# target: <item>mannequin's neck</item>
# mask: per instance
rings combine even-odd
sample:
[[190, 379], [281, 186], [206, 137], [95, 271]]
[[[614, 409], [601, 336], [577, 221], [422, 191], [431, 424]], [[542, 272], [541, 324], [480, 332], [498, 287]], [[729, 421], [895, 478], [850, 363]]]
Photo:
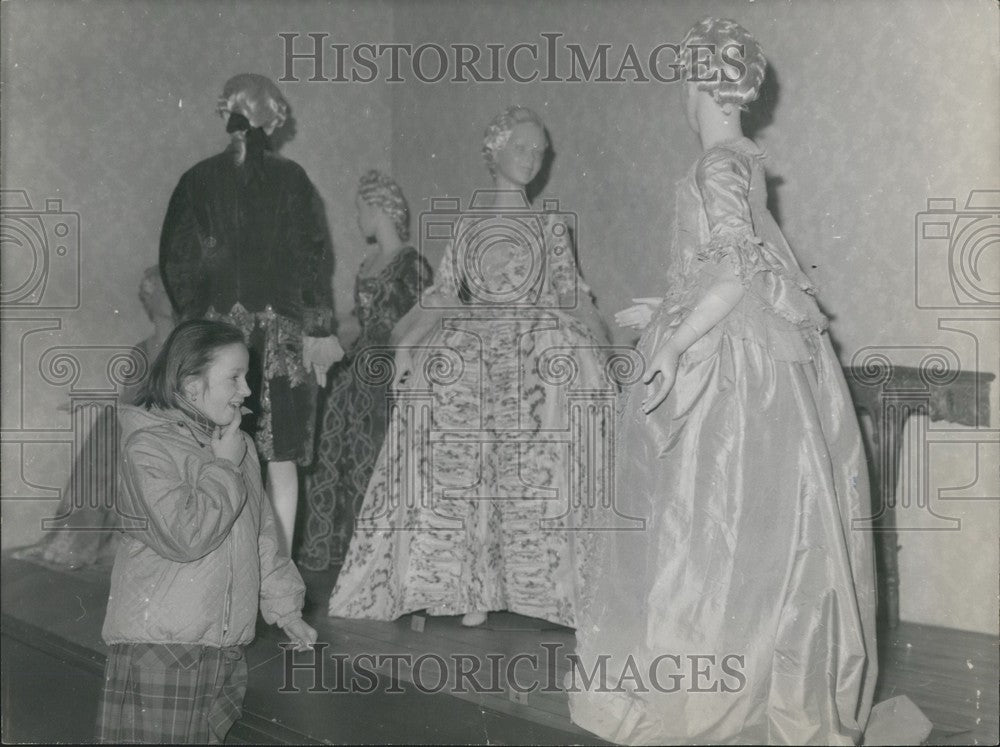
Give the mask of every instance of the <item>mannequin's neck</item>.
[[523, 208], [528, 201], [524, 185], [516, 184], [499, 173], [494, 176], [494, 186], [495, 192], [491, 195], [492, 207], [497, 208]]
[[703, 149], [708, 149], [724, 142], [741, 139], [743, 135], [740, 109], [736, 108], [729, 114], [725, 114], [719, 107], [702, 118], [700, 122], [699, 135]]
[[394, 254], [403, 248], [403, 243], [399, 237], [396, 228], [395, 223], [390, 220], [380, 221], [376, 228], [375, 237], [380, 254], [389, 256]]

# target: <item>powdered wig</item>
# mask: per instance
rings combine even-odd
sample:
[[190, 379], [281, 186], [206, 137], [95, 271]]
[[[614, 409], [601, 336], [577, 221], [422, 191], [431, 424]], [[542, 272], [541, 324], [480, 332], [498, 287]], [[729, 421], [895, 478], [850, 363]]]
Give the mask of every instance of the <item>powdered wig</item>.
[[681, 60], [685, 69], [685, 80], [695, 83], [698, 89], [707, 91], [719, 105], [735, 104], [743, 108], [758, 97], [765, 75], [767, 63], [759, 44], [746, 29], [734, 21], [709, 17], [698, 22], [689, 30], [682, 43]]
[[270, 148], [269, 137], [276, 129], [283, 126], [289, 114], [289, 106], [276, 84], [265, 76], [249, 73], [242, 73], [227, 80], [217, 104], [217, 111], [226, 122], [235, 151], [235, 163], [242, 165], [250, 154], [257, 160]]
[[496, 155], [507, 143], [515, 126], [522, 123], [529, 122], [536, 124], [544, 133], [544, 124], [536, 113], [528, 108], [517, 106], [512, 106], [496, 116], [487, 128], [484, 135], [482, 153], [491, 175], [495, 175], [496, 167]]
[[193, 416], [198, 416], [184, 400], [182, 389], [189, 378], [204, 376], [219, 349], [235, 344], [246, 344], [242, 332], [232, 325], [217, 321], [197, 319], [184, 322], [174, 328], [156, 357], [137, 397], [137, 404], [147, 408], [154, 407], [164, 409], [179, 408]]
[[362, 176], [359, 183], [358, 194], [365, 203], [371, 206], [376, 206], [391, 217], [394, 223], [398, 237], [404, 242], [409, 240], [410, 233], [408, 204], [398, 184], [390, 177], [377, 170], [372, 170]]
[[289, 110], [288, 104], [280, 90], [275, 83], [265, 76], [251, 73], [242, 73], [229, 79], [224, 86], [223, 91], [217, 102], [217, 112], [226, 119], [233, 114], [239, 114], [246, 117], [251, 127], [263, 129], [268, 135], [285, 123]]

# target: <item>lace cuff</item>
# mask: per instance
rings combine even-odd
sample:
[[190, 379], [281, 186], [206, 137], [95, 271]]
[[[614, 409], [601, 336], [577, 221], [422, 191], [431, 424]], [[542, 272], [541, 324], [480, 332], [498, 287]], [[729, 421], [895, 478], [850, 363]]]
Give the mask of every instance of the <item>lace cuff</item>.
[[757, 274], [767, 271], [781, 274], [783, 269], [780, 265], [769, 259], [764, 250], [762, 240], [748, 229], [729, 229], [721, 227], [714, 231], [708, 243], [698, 254], [698, 259], [718, 265], [729, 264], [733, 272], [740, 280], [744, 287], [749, 288], [751, 281]]

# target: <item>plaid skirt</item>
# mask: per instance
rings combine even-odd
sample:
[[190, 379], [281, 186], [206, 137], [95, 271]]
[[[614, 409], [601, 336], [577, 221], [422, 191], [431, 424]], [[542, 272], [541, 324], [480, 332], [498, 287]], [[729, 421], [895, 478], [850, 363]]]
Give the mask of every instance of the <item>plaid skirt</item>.
[[239, 646], [223, 648], [185, 644], [158, 644], [137, 643], [113, 645], [105, 668], [105, 681], [98, 712], [97, 741], [101, 743], [172, 743], [187, 744], [222, 743], [228, 731], [241, 715], [247, 682], [247, 666], [243, 648]]

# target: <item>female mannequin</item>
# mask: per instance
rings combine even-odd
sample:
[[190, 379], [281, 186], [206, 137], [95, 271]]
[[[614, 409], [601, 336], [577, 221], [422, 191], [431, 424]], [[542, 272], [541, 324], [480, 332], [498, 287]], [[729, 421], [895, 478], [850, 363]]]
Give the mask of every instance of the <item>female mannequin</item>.
[[355, 305], [351, 317], [339, 324], [340, 336], [348, 352], [332, 371], [330, 388], [325, 400], [314, 470], [307, 478], [304, 533], [298, 557], [300, 568], [317, 571], [342, 563], [386, 429], [386, 383], [374, 381], [367, 373], [373, 356], [383, 355], [393, 326], [416, 303], [421, 289], [431, 284], [432, 271], [424, 258], [409, 243], [409, 209], [401, 190], [391, 178], [373, 170], [361, 178], [356, 202], [359, 230], [373, 248], [363, 262], [355, 283]]
[[[602, 386], [603, 340], [582, 318], [597, 324], [588, 290], [578, 275], [566, 223], [556, 215], [529, 211], [525, 188], [536, 176], [548, 143], [543, 126], [535, 113], [516, 106], [499, 115], [487, 131], [483, 149], [496, 190], [476, 196], [472, 206], [490, 216], [483, 222], [459, 222], [436, 275], [436, 282], [398, 326], [396, 386], [400, 404], [399, 428], [388, 435], [367, 491], [352, 543], [330, 602], [330, 615], [389, 620], [421, 608], [439, 616], [461, 614], [465, 625], [483, 624], [489, 610], [506, 610], [574, 626], [582, 565], [592, 534], [575, 530], [586, 525], [591, 507], [576, 494], [568, 474], [589, 466], [572, 461], [571, 449], [555, 437], [569, 428], [569, 391]], [[476, 236], [462, 226], [496, 231], [489, 253], [475, 258]], [[556, 351], [573, 362], [576, 376], [560, 381], [551, 374]], [[438, 375], [442, 358], [451, 362], [451, 377]], [[416, 397], [429, 404], [427, 411], [409, 405]], [[532, 271], [545, 268], [536, 285]]]
[[[876, 677], [874, 568], [871, 535], [852, 526], [870, 511], [866, 462], [854, 409], [812, 289], [768, 209], [762, 151], [742, 134], [740, 111], [758, 96], [767, 63], [756, 40], [734, 21], [707, 18], [693, 27], [684, 42], [687, 80], [682, 105], [704, 151], [677, 188], [676, 227], [663, 301], [626, 310], [620, 321], [645, 329], [637, 347], [647, 363], [644, 380], [625, 393], [617, 423], [618, 508], [647, 522], [643, 531], [604, 534], [592, 555], [593, 570], [577, 633], [578, 664], [566, 682], [573, 721], [606, 739], [625, 744], [852, 744], [860, 741], [871, 706]], [[735, 81], [724, 72], [727, 50], [743, 52], [743, 72]], [[695, 83], [697, 50], [709, 51], [709, 66]], [[586, 684], [577, 676], [600, 662], [601, 677]]]

